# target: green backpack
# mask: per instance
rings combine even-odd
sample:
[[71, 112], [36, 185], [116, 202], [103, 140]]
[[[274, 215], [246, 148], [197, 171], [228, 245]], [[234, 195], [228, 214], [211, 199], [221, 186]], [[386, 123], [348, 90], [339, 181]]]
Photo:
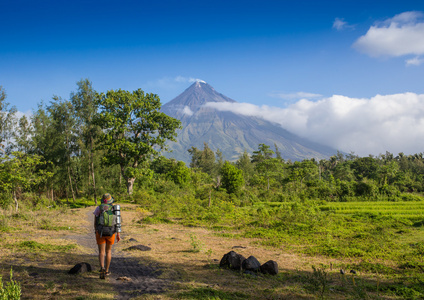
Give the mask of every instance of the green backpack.
[[99, 207], [101, 213], [100, 214], [96, 221], [97, 221], [97, 230], [100, 234], [100, 236], [112, 236], [116, 231], [115, 225], [117, 224], [116, 221], [116, 217], [114, 213], [113, 206], [114, 205], [106, 204], [101, 204]]

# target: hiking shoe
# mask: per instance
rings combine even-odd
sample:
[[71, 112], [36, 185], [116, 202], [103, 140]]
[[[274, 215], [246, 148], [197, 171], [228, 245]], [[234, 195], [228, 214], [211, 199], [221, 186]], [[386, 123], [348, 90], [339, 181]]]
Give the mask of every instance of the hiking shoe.
[[110, 276], [111, 274], [111, 272], [109, 271], [105, 271], [105, 276]]
[[100, 279], [105, 279], [106, 274], [106, 270], [102, 268], [100, 272]]

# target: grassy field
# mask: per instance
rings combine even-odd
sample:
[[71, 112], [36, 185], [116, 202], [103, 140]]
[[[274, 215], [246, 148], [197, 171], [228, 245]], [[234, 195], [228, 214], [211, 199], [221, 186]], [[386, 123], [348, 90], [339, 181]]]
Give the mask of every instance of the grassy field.
[[337, 214], [348, 215], [352, 215], [360, 213], [368, 213], [373, 215], [390, 216], [396, 218], [402, 218], [419, 221], [424, 219], [424, 201], [408, 201], [406, 202], [333, 202], [322, 206], [321, 209], [331, 211]]
[[[125, 260], [135, 260], [142, 266], [153, 266], [160, 275], [156, 279], [166, 283], [166, 287], [158, 292], [139, 294], [132, 299], [424, 299], [424, 229], [423, 224], [424, 202], [348, 202], [344, 203], [265, 203], [250, 207], [234, 207], [226, 211], [210, 208], [188, 213], [184, 210], [168, 210], [165, 215], [137, 204], [123, 204], [124, 233], [122, 242], [116, 245], [114, 255]], [[98, 279], [96, 249], [89, 244], [93, 236], [90, 214], [94, 207], [86, 207], [87, 203], [71, 208], [64, 206], [38, 209], [22, 208], [20, 212], [0, 211], [0, 272], [4, 286], [9, 282], [10, 270], [22, 289], [22, 299], [113, 299], [125, 295], [125, 286], [110, 279], [109, 285]], [[280, 272], [275, 276], [258, 275], [254, 276], [219, 268], [218, 264], [223, 255], [233, 250], [247, 257], [253, 255], [262, 263], [272, 259], [278, 263]], [[95, 271], [76, 276], [66, 274], [77, 262], [87, 262], [93, 265]], [[123, 251], [134, 243], [131, 238], [153, 249], [147, 252]], [[146, 275], [146, 280], [154, 280]], [[346, 274], [339, 273], [342, 268]]]

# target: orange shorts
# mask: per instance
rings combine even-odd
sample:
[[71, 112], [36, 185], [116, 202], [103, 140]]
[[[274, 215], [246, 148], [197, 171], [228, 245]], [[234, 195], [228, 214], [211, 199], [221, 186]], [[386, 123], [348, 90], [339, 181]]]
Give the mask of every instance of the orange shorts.
[[105, 243], [109, 245], [113, 245], [115, 241], [115, 236], [116, 234], [111, 235], [113, 236], [104, 236], [100, 237], [100, 235], [97, 231], [96, 233], [96, 240], [98, 245], [105, 244]]

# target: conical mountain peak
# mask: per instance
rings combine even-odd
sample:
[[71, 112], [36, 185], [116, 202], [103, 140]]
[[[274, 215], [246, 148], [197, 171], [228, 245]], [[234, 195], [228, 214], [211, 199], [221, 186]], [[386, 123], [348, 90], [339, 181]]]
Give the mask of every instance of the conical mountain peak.
[[181, 94], [169, 102], [162, 107], [162, 111], [169, 115], [175, 116], [180, 119], [181, 118], [193, 115], [195, 113], [201, 110], [204, 111], [204, 105], [209, 102], [237, 102], [229, 98], [222, 94], [217, 92], [212, 86], [203, 81], [196, 81]]

